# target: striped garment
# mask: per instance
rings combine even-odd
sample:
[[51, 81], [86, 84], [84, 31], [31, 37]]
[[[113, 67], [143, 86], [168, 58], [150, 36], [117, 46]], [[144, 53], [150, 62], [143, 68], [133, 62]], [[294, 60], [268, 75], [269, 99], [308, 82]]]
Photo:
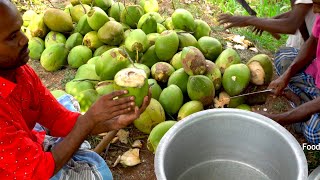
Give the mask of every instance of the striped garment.
[[[106, 163], [102, 157], [96, 153], [90, 150], [91, 147], [88, 141], [84, 141], [79, 149], [75, 154], [61, 170], [54, 176], [49, 180], [113, 180], [112, 174]], [[65, 107], [71, 111], [75, 111], [79, 112], [80, 108], [79, 104], [72, 96], [67, 94], [62, 96], [57, 99], [59, 103], [60, 103]], [[54, 145], [60, 142], [63, 138], [46, 135], [43, 145], [45, 151], [49, 151]], [[39, 131], [48, 130], [37, 123], [33, 130]]]
[[[298, 95], [303, 103], [313, 100], [320, 96], [320, 90], [316, 87], [315, 82], [313, 77], [305, 73], [304, 69], [298, 73], [293, 77], [291, 79], [289, 83], [287, 88], [288, 88], [293, 92]], [[320, 114], [317, 113], [312, 115], [310, 119], [304, 122], [295, 124], [295, 130], [298, 126], [304, 135], [306, 139], [309, 143], [316, 144], [320, 143]], [[279, 76], [283, 74], [293, 61], [298, 54], [299, 50], [291, 47], [287, 47], [279, 50], [275, 55], [275, 65], [276, 71]], [[296, 107], [292, 102], [291, 101], [291, 106]]]

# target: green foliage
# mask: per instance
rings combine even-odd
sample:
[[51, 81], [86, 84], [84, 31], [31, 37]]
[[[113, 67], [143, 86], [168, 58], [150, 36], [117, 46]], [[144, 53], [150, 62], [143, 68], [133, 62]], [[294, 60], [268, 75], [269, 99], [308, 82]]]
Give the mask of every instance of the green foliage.
[[304, 152], [306, 157], [308, 161], [308, 167], [309, 173], [310, 173], [320, 165], [320, 152], [316, 150], [306, 150], [305, 148]]
[[[288, 11], [291, 9], [290, 0], [285, 0], [278, 2], [274, 0], [252, 0], [251, 3], [248, 3], [251, 8], [257, 12], [257, 17], [273, 17], [280, 14]], [[226, 13], [230, 13], [236, 15], [249, 15], [243, 7], [235, 0], [230, 0], [226, 1], [222, 0], [209, 0], [212, 4], [216, 5], [220, 8], [222, 12]]]

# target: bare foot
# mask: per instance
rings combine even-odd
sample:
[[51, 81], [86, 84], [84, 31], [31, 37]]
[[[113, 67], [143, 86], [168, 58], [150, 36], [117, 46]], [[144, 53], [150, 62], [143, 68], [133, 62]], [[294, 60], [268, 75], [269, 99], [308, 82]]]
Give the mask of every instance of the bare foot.
[[297, 106], [301, 105], [301, 101], [299, 96], [294, 93], [290, 90], [285, 90], [283, 94], [285, 98], [286, 98], [290, 101], [292, 102]]

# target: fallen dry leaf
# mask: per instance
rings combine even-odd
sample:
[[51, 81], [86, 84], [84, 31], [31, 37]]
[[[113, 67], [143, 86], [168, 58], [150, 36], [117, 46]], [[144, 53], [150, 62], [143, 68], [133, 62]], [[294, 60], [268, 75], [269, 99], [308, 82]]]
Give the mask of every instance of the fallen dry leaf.
[[119, 137], [114, 137], [111, 142], [113, 144], [119, 141]]
[[244, 44], [243, 43], [245, 39], [245, 36], [235, 35], [232, 37], [232, 41], [240, 44]]
[[100, 133], [99, 136], [104, 136], [108, 134], [108, 132], [103, 132], [105, 133]]
[[241, 45], [234, 45], [234, 48], [237, 49], [243, 50], [247, 49], [245, 46]]
[[206, 6], [204, 13], [207, 14], [213, 14], [213, 12], [210, 7], [211, 6]]
[[243, 43], [248, 47], [250, 47], [254, 45], [251, 41], [248, 40], [244, 40]]
[[227, 42], [227, 46], [226, 44], [227, 48], [233, 48], [233, 44], [229, 42]]
[[115, 162], [114, 161], [113, 167], [115, 167], [119, 164], [121, 157], [121, 155], [119, 155]]
[[248, 49], [255, 52], [258, 53], [258, 49], [254, 47], [252, 47], [250, 48]]
[[[245, 39], [245, 36], [235, 35], [230, 36], [223, 39], [225, 39], [230, 42], [227, 42], [227, 47], [229, 48], [233, 48], [242, 50], [247, 49], [251, 47], [254, 47], [254, 44], [250, 41]], [[236, 43], [236, 45], [233, 45], [231, 42]]]

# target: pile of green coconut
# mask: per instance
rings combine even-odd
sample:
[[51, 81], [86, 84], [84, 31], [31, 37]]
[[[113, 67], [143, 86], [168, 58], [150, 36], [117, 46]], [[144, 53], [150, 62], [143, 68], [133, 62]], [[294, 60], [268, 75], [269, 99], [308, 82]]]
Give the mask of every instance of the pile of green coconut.
[[141, 106], [143, 99], [148, 93], [149, 86], [151, 86], [152, 96], [150, 104], [145, 111], [134, 123], [135, 128], [144, 133], [149, 134], [148, 149], [154, 153], [162, 136], [177, 122], [194, 113], [211, 108], [238, 108], [250, 110], [244, 98], [237, 98], [230, 100], [230, 96], [235, 96], [243, 93], [250, 84], [259, 86], [269, 83], [273, 75], [271, 58], [264, 54], [256, 54], [244, 64], [236, 50], [231, 48], [224, 48], [219, 41], [211, 35], [211, 28], [204, 20], [196, 19], [187, 9], [177, 9], [169, 16], [164, 16], [158, 13], [159, 6], [157, 0], [142, 0], [135, 4], [126, 5], [112, 0], [83, 0], [81, 4], [76, 0], [71, 0], [70, 4], [63, 9], [49, 8], [41, 13], [36, 13], [32, 10], [26, 11], [23, 15], [24, 25], [23, 29], [29, 40], [30, 57], [35, 60], [39, 60], [42, 66], [46, 71], [53, 72], [69, 67], [77, 70], [75, 78], [66, 84], [64, 89], [53, 90], [52, 94], [57, 98], [63, 94], [68, 93], [72, 95], [80, 102], [81, 112], [85, 113], [88, 109], [99, 97], [120, 89], [128, 89], [130, 95], [135, 95], [136, 105]]

